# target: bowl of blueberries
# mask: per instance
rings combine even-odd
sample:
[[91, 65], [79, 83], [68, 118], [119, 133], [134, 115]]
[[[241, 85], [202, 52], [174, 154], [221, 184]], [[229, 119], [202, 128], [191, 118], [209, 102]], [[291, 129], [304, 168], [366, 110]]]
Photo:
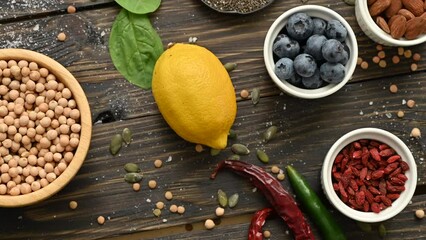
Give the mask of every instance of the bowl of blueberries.
[[351, 78], [356, 66], [358, 55], [358, 49], [356, 37], [351, 27], [343, 17], [334, 11], [318, 5], [304, 5], [287, 10], [274, 21], [267, 33], [264, 44], [264, 60], [268, 73], [277, 86], [284, 92], [293, 96], [306, 99], [313, 99], [325, 97], [334, 93], [344, 86]]

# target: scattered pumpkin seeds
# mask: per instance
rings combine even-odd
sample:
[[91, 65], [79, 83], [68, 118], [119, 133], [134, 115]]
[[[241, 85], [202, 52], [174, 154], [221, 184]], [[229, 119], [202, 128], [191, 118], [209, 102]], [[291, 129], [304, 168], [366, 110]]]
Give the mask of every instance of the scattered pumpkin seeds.
[[251, 93], [252, 102], [254, 105], [258, 104], [258, 103], [260, 99], [260, 90], [258, 88], [254, 88]]
[[230, 129], [228, 134], [228, 138], [232, 139], [236, 139], [237, 138], [237, 134], [235, 130], [231, 129]]
[[212, 148], [210, 150], [210, 155], [213, 156], [218, 156], [216, 155], [220, 154], [221, 150]]
[[226, 207], [228, 203], [228, 199], [227, 195], [223, 190], [219, 189], [217, 193], [218, 201], [220, 206], [224, 208], [225, 207]]
[[372, 225], [368, 223], [362, 222], [356, 221], [358, 222], [356, 222], [359, 228], [364, 232], [371, 232], [372, 230]]
[[230, 156], [226, 159], [231, 160], [240, 160], [240, 156], [236, 154], [234, 154]]
[[236, 63], [228, 63], [224, 64], [225, 69], [229, 72], [231, 72], [236, 69], [237, 65]]
[[116, 134], [112, 137], [110, 145], [110, 151], [112, 155], [116, 155], [120, 150], [121, 149], [123, 140], [121, 135], [120, 134]]
[[124, 176], [124, 180], [129, 183], [136, 183], [141, 181], [143, 177], [140, 173], [130, 172], [131, 173], [126, 173]]
[[245, 145], [241, 144], [233, 144], [231, 147], [232, 152], [236, 153], [234, 154], [243, 155], [247, 155], [251, 152], [250, 151]]
[[264, 133], [264, 138], [263, 138], [265, 142], [268, 142], [275, 137], [276, 134], [278, 129], [276, 126], [270, 126]]
[[231, 195], [228, 200], [228, 206], [231, 208], [235, 207], [237, 204], [239, 200], [239, 195], [240, 194], [236, 193], [232, 195]]
[[263, 163], [267, 164], [269, 161], [269, 157], [265, 152], [261, 150], [257, 150], [256, 154], [257, 154], [258, 159]]
[[127, 145], [131, 143], [132, 137], [132, 133], [130, 129], [128, 128], [124, 128], [122, 134], [122, 138], [123, 140]]
[[382, 239], [383, 238], [386, 236], [386, 229], [383, 223], [381, 223], [378, 228], [379, 235]]
[[124, 166], [125, 171], [128, 173], [136, 173], [141, 171], [138, 165], [134, 163], [126, 163]]
[[157, 217], [161, 216], [161, 210], [157, 208], [153, 210], [153, 214]]

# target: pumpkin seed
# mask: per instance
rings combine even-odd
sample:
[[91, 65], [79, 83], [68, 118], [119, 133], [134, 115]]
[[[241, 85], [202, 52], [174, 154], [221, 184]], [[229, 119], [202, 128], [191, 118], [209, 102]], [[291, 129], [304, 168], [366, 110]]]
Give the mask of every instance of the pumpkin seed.
[[247, 155], [251, 152], [250, 151], [245, 145], [239, 144], [234, 144], [231, 146], [231, 150], [236, 154], [241, 155]]
[[219, 205], [222, 207], [226, 207], [228, 203], [228, 199], [227, 195], [223, 190], [219, 189], [217, 194], [218, 198]]
[[228, 134], [228, 138], [232, 139], [236, 139], [237, 138], [237, 134], [235, 130], [231, 129], [230, 129]]
[[258, 88], [254, 88], [251, 93], [251, 96], [252, 102], [254, 105], [258, 104], [258, 103], [260, 99], [260, 90]]
[[131, 173], [126, 173], [124, 176], [124, 180], [129, 183], [136, 183], [141, 181], [143, 177], [140, 173], [130, 172]]
[[210, 151], [210, 155], [213, 156], [217, 156], [221, 151], [222, 150], [211, 148]]
[[240, 156], [236, 154], [234, 154], [230, 156], [226, 159], [231, 160], [240, 160]]
[[228, 206], [231, 208], [235, 207], [237, 204], [239, 199], [239, 195], [240, 194], [236, 193], [232, 195], [231, 195], [228, 200]]
[[266, 163], [265, 164], [269, 162], [269, 157], [265, 152], [261, 150], [256, 150], [258, 151], [256, 153], [258, 158], [262, 163]]
[[157, 217], [159, 217], [161, 214], [161, 210], [157, 208], [153, 210], [153, 214]]
[[132, 139], [132, 133], [130, 129], [128, 128], [124, 128], [122, 133], [122, 137], [124, 141], [126, 144], [130, 144]]
[[134, 163], [128, 163], [124, 165], [124, 167], [125, 171], [129, 173], [133, 173], [140, 172], [140, 169], [138, 165]]
[[364, 232], [371, 232], [372, 230], [372, 225], [368, 223], [360, 222], [356, 221], [358, 222], [356, 222], [359, 228]]
[[120, 150], [122, 146], [122, 142], [123, 140], [121, 135], [120, 134], [116, 134], [112, 137], [110, 145], [110, 151], [112, 155], [116, 155]]
[[382, 239], [383, 238], [386, 236], [386, 229], [383, 223], [381, 223], [378, 228], [379, 235]]
[[264, 133], [264, 141], [267, 142], [274, 138], [277, 132], [278, 128], [275, 126], [270, 126]]
[[229, 72], [230, 72], [236, 69], [237, 65], [236, 63], [228, 63], [224, 64], [225, 69]]

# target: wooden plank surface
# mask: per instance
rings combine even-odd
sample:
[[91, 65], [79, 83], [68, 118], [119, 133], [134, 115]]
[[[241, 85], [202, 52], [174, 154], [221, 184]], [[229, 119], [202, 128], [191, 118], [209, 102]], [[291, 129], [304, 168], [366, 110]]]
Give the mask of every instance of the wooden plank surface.
[[[251, 213], [268, 205], [259, 192], [253, 192], [253, 185], [229, 172], [222, 172], [215, 181], [209, 180], [209, 175], [217, 162], [231, 154], [229, 148], [214, 158], [210, 156], [208, 149], [201, 153], [195, 152], [194, 145], [179, 138], [167, 125], [159, 113], [151, 92], [142, 90], [130, 84], [115, 70], [108, 53], [108, 37], [112, 23], [120, 8], [113, 1], [65, 0], [32, 2], [23, 0], [0, 2], [0, 48], [27, 48], [43, 53], [57, 60], [69, 69], [81, 84], [87, 95], [95, 122], [90, 151], [83, 166], [73, 181], [63, 190], [43, 203], [19, 209], [0, 209], [0, 239], [242, 239], [246, 239]], [[163, 1], [159, 10], [150, 16], [165, 45], [170, 42], [186, 42], [189, 37], [198, 37], [198, 43], [212, 50], [224, 62], [236, 62], [239, 66], [231, 75], [237, 94], [243, 89], [261, 88], [261, 98], [259, 105], [253, 106], [250, 100], [238, 99], [238, 114], [233, 128], [238, 132], [238, 139], [230, 141], [247, 144], [251, 150], [262, 148], [269, 154], [272, 162], [264, 167], [293, 165], [303, 174], [322, 198], [351, 239], [379, 239], [377, 232], [363, 233], [352, 220], [345, 217], [328, 204], [320, 188], [319, 174], [324, 156], [333, 142], [348, 131], [362, 127], [379, 127], [396, 134], [409, 146], [418, 164], [418, 190], [410, 205], [400, 214], [385, 223], [388, 230], [387, 239], [412, 239], [425, 237], [424, 224], [414, 218], [413, 211], [426, 206], [425, 140], [410, 138], [409, 133], [414, 126], [424, 130], [426, 118], [425, 106], [426, 63], [425, 58], [418, 62], [419, 70], [412, 73], [409, 67], [413, 60], [404, 59], [397, 65], [390, 64], [390, 58], [397, 53], [395, 48], [385, 48], [389, 67], [383, 69], [372, 63], [371, 58], [377, 54], [376, 45], [362, 33], [354, 18], [354, 9], [341, 1], [312, 0], [308, 3], [330, 7], [345, 17], [354, 29], [358, 38], [360, 56], [371, 63], [367, 71], [357, 68], [353, 78], [343, 89], [329, 97], [318, 100], [301, 100], [282, 94], [269, 78], [263, 63], [263, 41], [270, 24], [284, 11], [302, 4], [296, 0], [284, 2], [276, 1], [264, 10], [248, 15], [229, 15], [217, 13], [197, 0]], [[207, 218], [213, 218], [217, 204], [215, 196], [219, 187], [229, 193], [238, 192], [241, 199], [236, 209], [228, 209], [217, 228], [211, 231], [205, 230], [201, 223]], [[141, 192], [133, 192], [130, 186], [122, 180], [123, 165], [129, 162], [138, 163], [143, 170], [145, 178]], [[134, 131], [133, 142], [114, 157], [109, 154], [109, 143], [112, 135], [127, 127]], [[184, 205], [187, 211], [182, 216], [164, 211], [160, 219], [151, 215], [155, 203], [160, 200], [170, 204]], [[285, 224], [279, 219], [273, 218], [265, 225], [273, 234], [272, 239], [292, 239]], [[271, 124], [279, 126], [279, 136], [268, 144], [261, 143], [261, 134]], [[65, 14], [65, 8], [74, 3], [78, 9], [77, 14]], [[57, 42], [55, 38], [62, 30], [68, 35], [67, 42]], [[149, 190], [146, 183], [153, 178], [158, 182], [158, 189]], [[402, 102], [413, 98], [418, 104], [410, 110]], [[261, 164], [253, 153], [242, 159], [252, 163]], [[163, 159], [164, 167], [155, 170], [152, 162], [156, 159]], [[398, 94], [391, 94], [388, 89], [391, 82], [399, 86]], [[163, 196], [168, 189], [176, 196], [168, 203]], [[100, 214], [107, 218], [105, 225], [99, 226], [95, 220]], [[70, 200], [78, 201], [79, 207], [73, 211], [67, 207]], [[426, 55], [424, 44], [409, 49]], [[405, 110], [405, 117], [400, 119], [395, 116], [398, 110]], [[290, 189], [288, 182], [283, 180], [283, 186]], [[319, 231], [313, 227], [317, 237]]]

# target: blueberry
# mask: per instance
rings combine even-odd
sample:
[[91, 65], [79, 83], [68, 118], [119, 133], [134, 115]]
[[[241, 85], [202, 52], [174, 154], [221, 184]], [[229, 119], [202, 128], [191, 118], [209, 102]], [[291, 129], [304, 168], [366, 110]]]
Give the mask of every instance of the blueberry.
[[313, 24], [314, 25], [313, 34], [324, 35], [327, 24], [323, 19], [317, 18], [312, 18]]
[[338, 63], [331, 63], [327, 62], [327, 63], [322, 64], [320, 68], [320, 75], [323, 80], [329, 83], [333, 83], [335, 84], [339, 83], [344, 79], [345, 75], [345, 68], [342, 64]]
[[313, 23], [311, 17], [304, 13], [298, 13], [291, 15], [287, 22], [286, 27], [287, 32], [291, 38], [295, 39], [296, 40], [304, 40], [311, 36], [314, 28]]
[[302, 77], [296, 73], [295, 72], [294, 76], [286, 80], [288, 82], [293, 85], [297, 87], [303, 87], [302, 82]]
[[303, 77], [302, 79], [302, 83], [305, 88], [310, 89], [316, 89], [322, 86], [324, 83], [320, 76], [320, 72], [318, 68], [314, 71], [316, 72], [310, 77]]
[[341, 63], [342, 65], [346, 65], [346, 63], [347, 63], [349, 59], [349, 55], [347, 51], [346, 50], [343, 54], [343, 59], [340, 61], [338, 62]]
[[293, 58], [299, 54], [300, 48], [299, 44], [297, 41], [290, 39], [287, 35], [283, 34], [279, 34], [275, 40], [274, 41], [273, 47], [273, 51], [279, 58], [283, 58], [285, 57], [293, 59]]
[[303, 53], [304, 54], [299, 54], [294, 60], [294, 68], [296, 72], [296, 73], [303, 77], [310, 77], [314, 74], [317, 67], [316, 61], [315, 60], [311, 55]]
[[293, 60], [292, 60], [288, 58], [281, 58], [280, 60], [276, 62], [275, 67], [275, 73], [281, 81], [292, 78], [295, 74], [294, 68], [293, 65]]
[[343, 42], [346, 40], [347, 34], [347, 29], [342, 25], [340, 21], [336, 20], [330, 20], [329, 22], [328, 20], [327, 26], [325, 32], [326, 36], [329, 38], [335, 39], [341, 42]]
[[322, 52], [321, 50], [323, 45], [327, 39], [325, 36], [315, 34], [308, 38], [304, 51], [304, 52], [309, 54], [313, 56], [315, 59], [316, 60], [321, 60], [323, 59]]
[[326, 41], [325, 42], [322, 47], [322, 54], [325, 60], [329, 61], [327, 62], [337, 63], [345, 59], [345, 51], [347, 56], [348, 54], [344, 48], [344, 46], [342, 43], [335, 39], [330, 39]]

